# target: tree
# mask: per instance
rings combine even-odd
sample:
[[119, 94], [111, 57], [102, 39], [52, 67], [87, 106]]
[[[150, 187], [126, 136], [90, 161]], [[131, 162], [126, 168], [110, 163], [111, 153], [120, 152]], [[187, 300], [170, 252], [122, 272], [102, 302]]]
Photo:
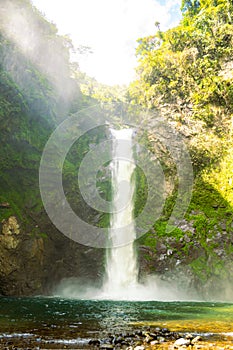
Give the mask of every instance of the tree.
[[199, 11], [200, 5], [200, 1], [198, 0], [182, 0], [181, 10], [183, 13], [188, 12], [189, 15], [194, 15]]

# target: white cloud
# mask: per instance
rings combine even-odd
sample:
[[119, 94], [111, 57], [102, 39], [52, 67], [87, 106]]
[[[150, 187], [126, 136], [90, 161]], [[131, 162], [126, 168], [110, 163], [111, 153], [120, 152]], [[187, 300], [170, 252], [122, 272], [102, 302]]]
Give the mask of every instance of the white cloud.
[[[154, 23], [159, 20], [162, 30], [177, 24], [180, 15], [178, 10], [180, 5], [180, 0], [97, 0], [33, 0], [31, 1], [45, 14], [48, 19], [53, 21], [57, 26], [61, 34], [70, 34], [73, 41], [76, 46], [83, 45], [90, 46], [94, 53], [87, 56], [80, 57], [79, 62], [82, 69], [92, 76], [95, 76], [99, 81], [110, 84], [120, 83], [128, 83], [133, 77], [136, 62], [135, 57], [136, 40], [140, 37], [154, 34], [156, 29]], [[176, 12], [171, 11], [176, 8]]]

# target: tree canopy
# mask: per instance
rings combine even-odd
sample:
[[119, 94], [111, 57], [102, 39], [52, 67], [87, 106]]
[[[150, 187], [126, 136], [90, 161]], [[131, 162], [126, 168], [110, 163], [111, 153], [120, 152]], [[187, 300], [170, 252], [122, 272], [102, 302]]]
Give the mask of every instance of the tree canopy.
[[157, 107], [162, 103], [172, 103], [178, 105], [188, 105], [192, 111], [192, 116], [203, 120], [210, 126], [218, 122], [221, 114], [221, 109], [224, 109], [224, 116], [233, 114], [233, 106], [232, 102], [233, 94], [232, 79], [233, 75], [231, 70], [233, 50], [233, 4], [227, 0], [212, 0], [198, 1], [184, 0], [182, 4], [183, 18], [178, 26], [165, 32], [158, 31], [153, 35], [138, 40], [137, 56], [139, 64], [137, 69], [138, 79], [130, 85], [130, 91], [131, 98], [134, 102], [153, 108]]

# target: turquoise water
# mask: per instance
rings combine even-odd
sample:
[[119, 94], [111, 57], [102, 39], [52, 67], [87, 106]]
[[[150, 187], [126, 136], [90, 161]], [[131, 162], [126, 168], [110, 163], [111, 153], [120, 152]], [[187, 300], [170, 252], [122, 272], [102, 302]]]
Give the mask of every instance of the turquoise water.
[[43, 342], [48, 343], [52, 342], [83, 343], [88, 342], [89, 339], [104, 337], [107, 333], [124, 332], [132, 331], [138, 329], [144, 325], [156, 324], [161, 326], [173, 324], [175, 322], [179, 324], [184, 321], [188, 324], [195, 320], [197, 322], [224, 322], [230, 325], [233, 321], [233, 304], [227, 303], [187, 302], [158, 302], [154, 301], [148, 302], [112, 301], [78, 300], [55, 298], [46, 298], [42, 297], [30, 298], [10, 298], [0, 297], [0, 339], [20, 337], [33, 339], [37, 343]]

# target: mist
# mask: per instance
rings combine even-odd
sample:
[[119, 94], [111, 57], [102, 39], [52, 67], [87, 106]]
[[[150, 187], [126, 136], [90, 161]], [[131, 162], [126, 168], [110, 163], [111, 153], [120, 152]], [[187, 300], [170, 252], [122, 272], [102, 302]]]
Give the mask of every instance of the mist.
[[19, 55], [21, 54], [35, 66], [48, 80], [58, 97], [68, 104], [75, 95], [79, 94], [79, 89], [77, 85], [71, 77], [71, 72], [69, 64], [69, 52], [72, 46], [70, 38], [58, 36], [56, 27], [48, 22], [38, 14], [38, 10], [33, 8], [34, 15], [32, 15], [31, 5], [29, 1], [27, 7], [25, 4], [3, 0], [0, 9], [0, 28], [4, 33], [10, 42], [15, 43], [15, 56], [9, 52], [5, 52], [3, 64], [5, 68], [10, 74], [13, 80], [24, 90], [26, 82], [30, 79], [32, 84], [35, 79], [31, 72], [23, 70], [22, 62], [19, 62]]
[[53, 296], [71, 299], [102, 300], [144, 301], [188, 301], [211, 302], [232, 302], [233, 298], [233, 284], [224, 278], [210, 279], [200, 287], [200, 291], [192, 285], [190, 283], [190, 276], [185, 275], [185, 271], [178, 271], [173, 280], [170, 279], [171, 273], [162, 275], [146, 275], [141, 281], [134, 285], [124, 287], [120, 292], [113, 289], [110, 292], [106, 293], [104, 283], [88, 280], [81, 278], [65, 278], [53, 289]]
[[120, 291], [112, 289], [110, 292], [106, 293], [104, 285], [100, 286], [94, 284], [90, 281], [86, 282], [78, 278], [70, 278], [62, 280], [58, 286], [54, 290], [54, 296], [58, 296], [64, 298], [92, 300], [107, 300], [142, 301], [185, 301], [189, 300], [201, 301], [201, 299], [197, 292], [189, 290], [185, 290], [179, 285], [179, 281], [171, 283], [167, 281], [163, 281], [160, 277], [154, 275], [146, 276], [142, 283], [138, 283], [134, 285], [122, 287]]

